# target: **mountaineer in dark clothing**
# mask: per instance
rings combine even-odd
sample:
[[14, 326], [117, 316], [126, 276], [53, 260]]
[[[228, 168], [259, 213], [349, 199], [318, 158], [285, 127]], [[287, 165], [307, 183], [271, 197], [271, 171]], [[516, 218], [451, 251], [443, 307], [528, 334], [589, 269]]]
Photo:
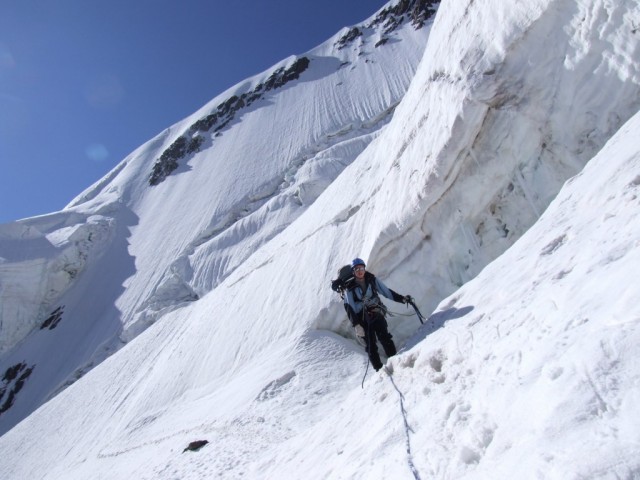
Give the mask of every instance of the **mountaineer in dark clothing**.
[[389, 288], [380, 280], [365, 269], [365, 262], [359, 258], [355, 258], [351, 264], [355, 280], [349, 284], [344, 297], [345, 308], [358, 337], [363, 337], [370, 362], [376, 371], [383, 366], [378, 352], [377, 341], [379, 340], [384, 349], [386, 356], [390, 357], [396, 354], [396, 349], [385, 318], [387, 309], [381, 301], [378, 293], [398, 303], [407, 303], [411, 301], [411, 297], [398, 294]]

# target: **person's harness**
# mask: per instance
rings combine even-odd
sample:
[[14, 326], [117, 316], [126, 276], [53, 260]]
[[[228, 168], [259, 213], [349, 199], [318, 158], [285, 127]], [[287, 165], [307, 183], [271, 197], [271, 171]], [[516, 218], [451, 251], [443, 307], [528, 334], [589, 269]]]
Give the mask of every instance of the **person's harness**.
[[[363, 307], [363, 314], [365, 310], [369, 317], [373, 317], [374, 315], [379, 314], [386, 318], [387, 308], [382, 302], [379, 296], [376, 285], [376, 277], [369, 272], [366, 272], [365, 277], [365, 288], [363, 288], [355, 282], [351, 290], [355, 301], [362, 303]], [[370, 297], [370, 302], [366, 303], [366, 294], [369, 288], [371, 286], [372, 293], [372, 297]], [[358, 298], [357, 290], [363, 290], [362, 297]]]

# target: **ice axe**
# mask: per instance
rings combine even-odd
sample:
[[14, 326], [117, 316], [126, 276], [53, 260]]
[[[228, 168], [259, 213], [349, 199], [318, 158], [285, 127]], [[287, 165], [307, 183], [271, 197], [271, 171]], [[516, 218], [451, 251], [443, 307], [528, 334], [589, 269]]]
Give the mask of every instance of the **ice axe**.
[[421, 324], [424, 324], [424, 317], [419, 310], [414, 301], [413, 297], [409, 296], [407, 296], [407, 303], [412, 306], [415, 311], [415, 312], [418, 317]]

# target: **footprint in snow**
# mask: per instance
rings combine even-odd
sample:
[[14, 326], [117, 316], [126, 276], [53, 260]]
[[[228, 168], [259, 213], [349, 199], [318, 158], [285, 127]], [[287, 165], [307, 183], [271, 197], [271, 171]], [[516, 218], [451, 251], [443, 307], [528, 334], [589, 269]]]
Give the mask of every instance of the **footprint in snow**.
[[282, 390], [296, 375], [296, 371], [291, 371], [277, 379], [272, 381], [266, 386], [262, 390], [258, 395], [256, 399], [260, 401], [268, 400], [274, 397], [279, 394]]

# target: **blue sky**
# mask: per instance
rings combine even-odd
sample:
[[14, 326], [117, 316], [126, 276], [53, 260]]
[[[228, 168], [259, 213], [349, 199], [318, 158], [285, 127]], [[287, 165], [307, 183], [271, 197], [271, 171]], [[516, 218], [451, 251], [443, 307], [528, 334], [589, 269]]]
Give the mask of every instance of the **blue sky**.
[[0, 0], [0, 223], [60, 210], [77, 195], [108, 172], [129, 153], [167, 127], [192, 113], [218, 94], [242, 80], [264, 70], [290, 55], [304, 53], [327, 39], [341, 28], [364, 20], [384, 5], [386, 0], [244, 0]]

